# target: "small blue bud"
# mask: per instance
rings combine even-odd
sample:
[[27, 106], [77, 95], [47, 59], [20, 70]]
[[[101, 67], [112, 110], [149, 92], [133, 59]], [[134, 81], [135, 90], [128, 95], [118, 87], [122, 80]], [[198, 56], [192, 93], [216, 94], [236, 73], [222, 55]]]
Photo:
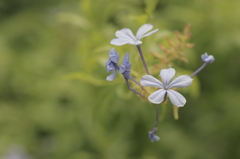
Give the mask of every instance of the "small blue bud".
[[125, 78], [128, 79], [131, 77], [130, 74], [131, 63], [129, 61], [129, 54], [128, 51], [125, 55], [121, 65], [119, 69], [119, 73], [122, 73]]
[[117, 64], [119, 60], [119, 56], [118, 52], [115, 51], [113, 47], [109, 52], [109, 59], [106, 63], [106, 69], [107, 73], [111, 71], [113, 71], [113, 73], [108, 76], [107, 76], [106, 80], [111, 81], [113, 81], [115, 79], [116, 75], [116, 73], [119, 68]]
[[157, 132], [157, 128], [155, 127], [150, 131], [149, 132], [149, 138], [152, 142], [160, 140], [160, 139], [161, 138], [156, 135], [154, 134]]
[[206, 52], [205, 54], [201, 55], [202, 61], [206, 63], [211, 63], [215, 61], [214, 56], [210, 55], [209, 56]]
[[109, 52], [109, 60], [113, 62], [114, 63], [118, 63], [120, 57], [119, 56], [118, 52], [114, 50], [116, 49], [112, 48]]

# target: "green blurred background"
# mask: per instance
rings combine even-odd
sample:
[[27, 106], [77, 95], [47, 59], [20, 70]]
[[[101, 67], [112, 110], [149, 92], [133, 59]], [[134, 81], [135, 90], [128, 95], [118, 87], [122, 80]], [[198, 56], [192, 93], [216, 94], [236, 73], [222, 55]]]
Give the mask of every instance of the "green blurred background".
[[[8, 153], [24, 153], [34, 159], [213, 159], [240, 158], [240, 106], [239, 102], [240, 92], [239, 72], [240, 64], [240, 0], [187, 0], [183, 1], [173, 0], [79, 0], [0, 0], [0, 158], [12, 159]], [[201, 64], [200, 55], [206, 52], [215, 56], [216, 61], [201, 72], [196, 79], [200, 84], [197, 95], [183, 94], [187, 99], [187, 105], [179, 110], [180, 120], [174, 120], [172, 116], [172, 106], [168, 105], [165, 113], [161, 113], [158, 134], [162, 140], [153, 143], [148, 140], [148, 132], [153, 126], [155, 117], [154, 106], [145, 102], [140, 101], [138, 97], [128, 90], [120, 75], [114, 82], [104, 81], [107, 75], [104, 64], [108, 56], [108, 51], [113, 47], [109, 41], [115, 37], [115, 31], [125, 27], [130, 28], [135, 32], [141, 25], [149, 22], [161, 31], [145, 39], [142, 47], [146, 50], [160, 50], [156, 47], [161, 40], [157, 39], [176, 30], [182, 30], [190, 22], [192, 37], [190, 41], [195, 44], [194, 48], [188, 50], [189, 64], [178, 63], [180, 67], [194, 72]], [[125, 51], [136, 52], [136, 48], [128, 45], [121, 47], [115, 47], [123, 57]]]

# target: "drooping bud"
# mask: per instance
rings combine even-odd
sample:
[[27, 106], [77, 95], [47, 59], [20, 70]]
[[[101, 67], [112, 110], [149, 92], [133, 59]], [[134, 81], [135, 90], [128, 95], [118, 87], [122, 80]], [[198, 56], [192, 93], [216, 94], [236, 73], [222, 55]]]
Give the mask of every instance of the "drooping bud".
[[116, 52], [114, 48], [112, 48], [109, 52], [109, 59], [106, 63], [106, 69], [107, 73], [111, 71], [113, 71], [113, 73], [108, 76], [107, 76], [106, 80], [111, 81], [113, 81], [115, 79], [117, 70], [119, 69], [119, 66], [117, 64], [119, 60], [119, 55], [117, 51]]
[[157, 132], [157, 128], [155, 127], [150, 131], [149, 132], [149, 138], [152, 142], [160, 140], [160, 139], [161, 138], [156, 135], [154, 134]]
[[119, 73], [123, 74], [124, 78], [129, 79], [131, 77], [130, 74], [131, 63], [129, 61], [129, 54], [128, 51], [125, 55], [121, 65], [119, 69]]

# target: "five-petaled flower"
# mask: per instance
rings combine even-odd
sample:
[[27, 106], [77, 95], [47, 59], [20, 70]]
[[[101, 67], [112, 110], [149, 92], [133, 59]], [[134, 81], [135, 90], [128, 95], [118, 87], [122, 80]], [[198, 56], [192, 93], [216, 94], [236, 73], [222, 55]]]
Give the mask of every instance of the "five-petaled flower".
[[155, 87], [162, 88], [152, 93], [148, 98], [148, 99], [151, 103], [158, 104], [159, 104], [164, 101], [165, 95], [168, 95], [172, 104], [178, 107], [182, 107], [185, 105], [186, 101], [186, 99], [179, 93], [171, 89], [171, 88], [175, 87], [179, 88], [186, 87], [190, 86], [192, 82], [192, 78], [190, 76], [186, 75], [182, 75], [171, 81], [171, 80], [175, 74], [175, 70], [173, 68], [169, 68], [167, 69], [163, 69], [160, 71], [160, 75], [162, 79], [163, 82], [161, 82], [157, 79], [150, 75], [144, 75], [141, 79], [140, 83], [144, 86]]
[[201, 55], [202, 61], [206, 63], [211, 63], [215, 61], [214, 57], [212, 55], [208, 55], [206, 52], [205, 54]]
[[115, 48], [112, 48], [109, 52], [109, 59], [106, 63], [106, 67], [107, 73], [111, 71], [113, 71], [113, 73], [106, 77], [106, 80], [111, 81], [113, 81], [115, 79], [116, 73], [119, 68], [119, 66], [117, 64], [119, 60], [120, 57], [119, 56], [118, 52], [113, 49]]
[[147, 32], [151, 30], [153, 27], [153, 25], [149, 24], [143, 24], [138, 30], [136, 36], [134, 36], [131, 30], [127, 28], [124, 28], [120, 30], [116, 31], [115, 35], [118, 38], [112, 39], [110, 43], [114, 45], [120, 46], [125, 44], [138, 45], [143, 43], [139, 40], [142, 39], [144, 37], [148, 36], [158, 31], [158, 29], [156, 29], [148, 33]]

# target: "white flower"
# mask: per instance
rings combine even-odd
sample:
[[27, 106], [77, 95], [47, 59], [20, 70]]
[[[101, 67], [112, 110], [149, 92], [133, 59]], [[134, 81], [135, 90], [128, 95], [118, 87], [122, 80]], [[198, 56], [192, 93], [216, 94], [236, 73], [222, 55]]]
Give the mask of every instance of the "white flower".
[[150, 102], [156, 104], [160, 104], [164, 99], [166, 92], [169, 97], [172, 104], [178, 107], [182, 107], [185, 105], [186, 101], [186, 99], [179, 93], [171, 89], [171, 88], [176, 87], [181, 88], [190, 86], [192, 82], [192, 78], [190, 76], [186, 75], [182, 75], [171, 81], [171, 80], [175, 74], [175, 70], [172, 68], [170, 68], [166, 69], [162, 69], [160, 73], [160, 75], [162, 79], [163, 82], [161, 82], [157, 79], [150, 75], [144, 75], [141, 79], [141, 81], [140, 81], [143, 86], [155, 87], [162, 88], [152, 93], [148, 98]]
[[115, 35], [118, 38], [112, 39], [110, 43], [114, 45], [120, 46], [125, 44], [138, 45], [142, 43], [140, 40], [141, 39], [144, 37], [148, 36], [158, 31], [158, 29], [155, 29], [155, 30], [148, 33], [147, 32], [151, 30], [153, 27], [153, 25], [149, 24], [143, 24], [138, 30], [136, 36], [134, 36], [131, 30], [127, 28], [124, 28], [120, 30], [116, 31]]

